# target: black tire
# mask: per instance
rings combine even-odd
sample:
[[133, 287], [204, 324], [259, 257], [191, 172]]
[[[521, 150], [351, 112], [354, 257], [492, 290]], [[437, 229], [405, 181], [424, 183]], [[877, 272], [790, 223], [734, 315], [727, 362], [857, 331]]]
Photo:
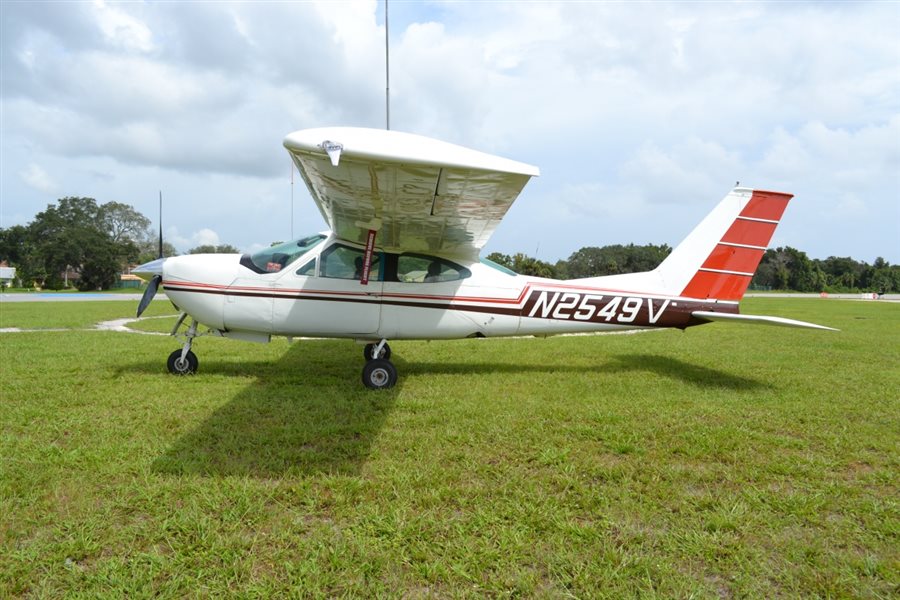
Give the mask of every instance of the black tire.
[[[376, 349], [377, 344], [371, 343], [365, 345], [364, 352], [364, 358], [368, 361], [373, 360], [373, 354], [375, 347]], [[377, 358], [387, 360], [391, 359], [391, 348], [386, 342], [383, 347], [381, 352]]]
[[176, 375], [191, 375], [196, 373], [199, 362], [197, 357], [192, 351], [188, 351], [183, 362], [181, 358], [182, 350], [176, 350], [169, 355], [167, 362], [167, 367], [170, 373]]
[[397, 381], [397, 373], [396, 369], [392, 363], [385, 359], [374, 359], [367, 362], [362, 371], [362, 380], [365, 386], [371, 389], [388, 389], [393, 387]]

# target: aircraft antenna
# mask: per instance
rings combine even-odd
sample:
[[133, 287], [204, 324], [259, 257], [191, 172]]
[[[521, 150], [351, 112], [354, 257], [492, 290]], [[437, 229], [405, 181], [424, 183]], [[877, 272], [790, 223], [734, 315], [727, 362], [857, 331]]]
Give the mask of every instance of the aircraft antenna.
[[163, 245], [163, 236], [162, 213], [162, 194], [160, 189], [159, 194], [159, 226], [158, 249], [158, 258], [164, 258]]
[[294, 240], [294, 182], [293, 169], [294, 165], [292, 159], [290, 165], [290, 173], [291, 195], [291, 216], [290, 225], [291, 235], [290, 239]]
[[385, 47], [386, 69], [386, 129], [390, 131], [390, 88], [389, 81], [390, 83], [389, 68], [389, 36], [388, 13], [388, 0], [385, 0]]

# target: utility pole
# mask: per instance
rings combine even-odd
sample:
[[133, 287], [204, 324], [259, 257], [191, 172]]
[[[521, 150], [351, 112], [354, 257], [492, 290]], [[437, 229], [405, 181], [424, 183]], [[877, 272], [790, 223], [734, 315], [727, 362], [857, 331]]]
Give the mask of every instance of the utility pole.
[[158, 252], [158, 258], [163, 258], [163, 235], [162, 212], [162, 194], [160, 189], [159, 194], [159, 229]]
[[388, 0], [385, 0], [385, 37], [386, 77], [386, 129], [390, 131], [390, 89], [389, 58], [389, 35], [388, 12]]

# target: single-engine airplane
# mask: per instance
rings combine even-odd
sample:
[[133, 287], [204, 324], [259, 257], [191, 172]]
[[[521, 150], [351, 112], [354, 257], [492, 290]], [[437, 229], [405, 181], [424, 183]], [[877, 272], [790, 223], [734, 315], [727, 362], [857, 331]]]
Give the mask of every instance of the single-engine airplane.
[[[777, 317], [740, 314], [738, 306], [792, 195], [736, 186], [656, 269], [646, 272], [562, 281], [519, 275], [479, 257], [479, 253], [529, 179], [539, 175], [539, 168], [433, 139], [401, 132], [358, 128], [320, 128], [292, 132], [283, 141], [330, 230], [246, 255], [191, 255], [157, 259], [133, 270], [149, 282], [136, 314], [141, 315], [161, 284], [181, 315], [172, 332], [183, 344], [168, 357], [168, 370], [175, 374], [194, 374], [199, 362], [191, 347], [198, 336], [214, 335], [267, 343], [272, 336], [348, 338], [365, 344], [362, 380], [369, 389], [390, 388], [398, 381], [387, 340], [527, 336], [656, 328], [685, 328], [717, 321], [828, 329], [819, 325]], [[188, 316], [191, 324], [179, 333]]]

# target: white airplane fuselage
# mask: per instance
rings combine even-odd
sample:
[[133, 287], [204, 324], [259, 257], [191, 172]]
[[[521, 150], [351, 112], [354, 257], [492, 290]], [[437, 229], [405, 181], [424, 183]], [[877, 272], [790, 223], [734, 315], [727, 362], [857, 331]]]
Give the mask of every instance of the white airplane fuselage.
[[355, 246], [331, 236], [275, 272], [258, 273], [245, 266], [248, 257], [239, 255], [191, 255], [168, 258], [162, 263], [162, 283], [168, 297], [178, 308], [201, 323], [229, 337], [265, 341], [271, 336], [348, 338], [364, 340], [439, 339], [556, 334], [661, 327], [684, 327], [692, 325], [691, 310], [717, 310], [724, 313], [737, 313], [737, 302], [693, 300], [646, 292], [649, 273], [571, 281], [560, 281], [506, 273], [486, 263], [415, 255], [423, 261], [438, 259], [451, 266], [449, 281], [424, 281], [421, 272], [403, 282], [387, 265], [401, 256], [377, 251], [373, 254], [382, 268], [365, 284], [353, 277], [331, 277], [315, 268], [323, 263], [320, 255], [336, 245], [346, 248]]

